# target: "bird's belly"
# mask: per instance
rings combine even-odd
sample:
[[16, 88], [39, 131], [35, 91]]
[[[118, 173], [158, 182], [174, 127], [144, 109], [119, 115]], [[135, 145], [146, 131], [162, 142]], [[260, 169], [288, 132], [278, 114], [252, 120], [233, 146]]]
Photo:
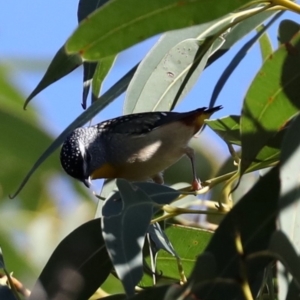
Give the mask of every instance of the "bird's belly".
[[153, 176], [166, 169], [172, 165], [181, 158], [184, 153], [179, 151], [176, 155], [173, 153], [166, 156], [160, 156], [157, 154], [147, 158], [147, 160], [140, 160], [138, 159], [134, 160], [132, 159], [125, 164], [120, 168], [119, 167], [118, 177], [124, 178], [130, 180], [146, 180], [153, 177]]
[[193, 135], [193, 130], [190, 130], [181, 124], [176, 131], [173, 127], [170, 133], [168, 126], [164, 126], [164, 131], [154, 132], [143, 137], [134, 138], [130, 141], [131, 145], [128, 149], [122, 149], [121, 159], [120, 160], [124, 162], [119, 169], [118, 176], [124, 178], [131, 180], [146, 180], [171, 166], [181, 158], [185, 152], [188, 143]]

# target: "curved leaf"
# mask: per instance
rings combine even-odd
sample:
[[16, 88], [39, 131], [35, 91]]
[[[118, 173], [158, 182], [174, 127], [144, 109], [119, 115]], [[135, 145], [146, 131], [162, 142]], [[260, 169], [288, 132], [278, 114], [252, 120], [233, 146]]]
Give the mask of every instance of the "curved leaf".
[[104, 80], [113, 66], [115, 62], [116, 58], [116, 56], [112, 56], [103, 59], [99, 62], [95, 71], [92, 82], [92, 102], [93, 102], [97, 100], [101, 90], [102, 84]]
[[[170, 30], [177, 29], [207, 22], [217, 18], [234, 10], [249, 1], [243, 0], [234, 1], [229, 0], [223, 1], [221, 6], [214, 1], [209, 2], [186, 0], [179, 3], [177, 0], [167, 0], [163, 1], [157, 0], [148, 1], [141, 5], [139, 0], [119, 0], [109, 2], [104, 6], [99, 9], [82, 22], [66, 43], [66, 48], [68, 53], [77, 53], [87, 60], [96, 60], [119, 53], [121, 51], [147, 38], [159, 33]], [[216, 5], [219, 5], [216, 11]]]
[[39, 277], [37, 282], [32, 291], [29, 300], [57, 299], [62, 298], [67, 299], [86, 300], [98, 289], [108, 276], [112, 268], [112, 265], [107, 252], [104, 241], [101, 235], [101, 223], [100, 219], [95, 219], [82, 225], [69, 234], [58, 246], [53, 253]]
[[300, 59], [300, 33], [298, 32], [288, 46], [284, 44], [267, 59], [252, 83], [247, 93], [243, 106], [241, 121], [242, 156], [241, 167], [241, 174], [245, 171], [253, 161], [259, 152], [277, 132], [281, 130], [292, 116], [296, 114], [300, 108], [299, 93]]
[[[83, 85], [82, 106], [85, 110], [86, 108], [87, 96], [88, 96], [92, 80], [96, 70], [96, 68], [99, 69], [99, 62], [93, 63], [88, 62], [84, 62], [83, 65]], [[98, 8], [100, 7], [109, 1], [110, 0], [80, 0], [78, 4], [78, 9], [77, 14], [78, 22], [80, 22], [90, 14]], [[97, 99], [99, 93], [95, 93]], [[100, 89], [101, 84], [100, 82], [99, 89]]]
[[98, 8], [102, 6], [110, 0], [80, 0], [78, 4], [77, 16], [78, 22], [80, 22], [84, 19], [90, 14]]
[[291, 20], [282, 20], [280, 24], [278, 36], [279, 42], [282, 44], [287, 43], [291, 42], [290, 41], [296, 33], [297, 34], [300, 30], [300, 25], [297, 23]]
[[[170, 204], [174, 200], [178, 198], [180, 194], [178, 191], [166, 186], [150, 182], [135, 182], [134, 185], [146, 193], [149, 198], [155, 203], [152, 204], [159, 204], [161, 205], [166, 204]], [[107, 197], [102, 209], [102, 214], [106, 217], [108, 217], [120, 214], [123, 208], [123, 205], [121, 197], [120, 192], [115, 190], [111, 192], [111, 189]], [[157, 209], [155, 206], [155, 210]]]
[[44, 89], [56, 81], [68, 74], [82, 64], [82, 60], [80, 56], [76, 54], [66, 54], [65, 49], [63, 45], [58, 51], [51, 62], [45, 74], [37, 86], [25, 101], [24, 110], [28, 104], [31, 100], [35, 96]]
[[[245, 172], [250, 172], [261, 169], [271, 166], [279, 160], [280, 151], [281, 145], [283, 138], [288, 127], [287, 125], [280, 129], [266, 144], [259, 152], [255, 158]], [[205, 120], [206, 124], [220, 136], [227, 143], [241, 146], [240, 125], [240, 116], [229, 116], [220, 119], [212, 120]]]
[[[282, 16], [283, 12], [279, 12], [272, 18], [262, 30], [256, 33], [256, 35], [243, 45], [222, 73], [215, 86], [210, 100], [209, 107], [213, 107], [214, 106], [221, 91], [225, 85], [227, 81], [251, 48], [252, 48], [261, 37], [268, 28], [281, 16]], [[234, 44], [251, 30], [264, 21], [264, 19], [271, 15], [269, 12], [267, 13], [258, 14], [240, 23], [234, 27], [230, 33], [226, 37], [226, 41], [219, 51], [223, 51]], [[218, 52], [215, 54], [218, 55]], [[214, 59], [214, 56], [211, 58]]]
[[103, 227], [103, 231], [102, 232], [108, 252], [113, 263], [115, 270], [122, 282], [127, 295], [134, 295], [134, 291], [135, 287], [140, 280], [143, 274], [143, 261], [142, 250], [146, 233], [150, 224], [153, 211], [153, 202], [143, 191], [136, 186], [122, 179], [117, 179], [117, 183], [122, 199], [123, 205], [123, 209], [120, 214], [107, 217], [105, 215], [102, 221]]
[[[261, 50], [262, 61], [265, 61], [273, 52], [273, 50], [270, 38], [267, 32], [266, 31], [266, 27], [268, 26], [263, 26], [263, 25], [258, 28], [258, 33], [263, 32], [264, 32], [259, 39], [260, 50]], [[278, 16], [279, 15], [275, 16], [278, 17]]]
[[232, 115], [218, 119], [212, 120], [205, 120], [205, 123], [214, 131], [224, 140], [228, 143], [236, 145], [241, 145], [240, 130], [240, 116], [235, 115]]
[[[140, 64], [128, 88], [124, 105], [124, 114], [139, 112], [145, 110], [144, 105], [150, 103], [148, 110], [153, 108], [161, 95], [164, 91], [157, 92], [153, 91], [153, 85], [160, 85], [161, 80], [153, 76], [153, 72], [156, 72], [157, 68], [161, 68], [160, 72], [157, 73], [161, 76], [166, 76], [168, 71], [172, 73], [171, 68], [174, 68], [173, 64], [177, 65], [177, 68], [184, 69], [181, 65], [181, 57], [192, 53], [188, 51], [188, 44], [185, 48], [185, 44], [190, 39], [199, 37], [201, 35], [201, 39], [213, 34], [223, 26], [230, 23], [231, 19], [227, 19], [226, 21], [219, 20], [175, 31], [168, 32], [163, 35], [154, 46]], [[156, 107], [157, 110], [168, 110], [169, 107], [168, 100], [164, 100], [164, 104], [163, 107]], [[184, 93], [182, 93], [181, 98], [189, 91], [184, 89]], [[154, 94], [153, 97], [148, 98], [147, 93]], [[175, 81], [175, 78], [169, 78], [167, 75], [167, 80]], [[146, 96], [148, 102], [144, 101]], [[185, 57], [185, 62], [189, 57]], [[217, 22], [221, 25], [216, 26]], [[201, 73], [202, 69], [197, 72]], [[168, 97], [172, 101], [172, 97]], [[190, 64], [192, 61], [190, 58]]]
[[100, 66], [99, 62], [84, 62], [83, 65], [83, 85], [82, 98], [82, 102], [81, 104], [84, 110], [87, 106], [87, 98], [89, 93], [90, 87], [92, 83], [94, 74], [95, 74], [96, 69]]
[[[178, 267], [178, 258], [180, 258], [184, 272], [187, 277], [190, 276], [191, 272], [195, 265], [197, 258], [204, 250], [212, 236], [212, 232], [205, 230], [186, 226], [174, 225], [169, 225], [163, 233], [162, 238], [166, 234], [166, 238], [162, 240], [163, 244], [158, 248], [166, 251], [159, 251], [156, 260], [156, 270], [161, 273], [163, 278], [171, 278], [175, 281], [179, 281], [180, 279]], [[152, 285], [152, 280], [150, 281], [148, 276], [144, 276], [142, 283], [143, 286]], [[155, 245], [159, 245], [156, 237], [156, 241]], [[152, 238], [156, 236], [151, 235]], [[158, 280], [159, 282], [159, 275]]]
[[[206, 43], [201, 44], [197, 39], [187, 39], [179, 43], [169, 50], [157, 65], [152, 72], [144, 86], [139, 96], [135, 105], [129, 105], [134, 107], [132, 112], [151, 111], [167, 111], [172, 109], [185, 95], [192, 87], [195, 83], [204, 69], [207, 61], [213, 51], [211, 47], [208, 51], [205, 51]], [[185, 86], [185, 90], [176, 97], [185, 78], [197, 59], [197, 66], [195, 70], [191, 75]], [[222, 42], [218, 43], [218, 40], [215, 47], [220, 47]], [[131, 99], [127, 97], [127, 101], [131, 101]]]

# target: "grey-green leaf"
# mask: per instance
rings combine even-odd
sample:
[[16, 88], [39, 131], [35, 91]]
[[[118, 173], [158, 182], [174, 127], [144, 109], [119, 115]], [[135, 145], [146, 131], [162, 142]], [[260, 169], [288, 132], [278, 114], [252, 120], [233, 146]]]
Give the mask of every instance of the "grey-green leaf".
[[82, 64], [82, 60], [80, 56], [76, 54], [68, 54], [65, 52], [65, 48], [63, 45], [58, 51], [51, 62], [45, 74], [37, 86], [25, 101], [24, 110], [28, 104], [31, 100], [34, 97], [44, 89], [56, 81], [68, 74]]
[[[83, 75], [83, 87], [82, 102], [82, 106], [85, 110], [87, 105], [86, 106], [87, 99], [92, 81], [96, 68], [96, 67], [100, 65], [96, 62], [88, 63], [90, 62], [84, 62], [83, 65], [83, 70], [84, 68]], [[98, 8], [108, 2], [108, 0], [80, 0], [78, 6], [77, 16], [78, 18], [78, 22], [80, 22], [84, 19], [90, 14]], [[92, 94], [92, 98], [93, 100], [93, 96]], [[98, 98], [98, 93], [97, 96]]]
[[108, 217], [104, 216], [102, 221], [103, 227], [103, 231], [102, 232], [108, 252], [118, 275], [122, 282], [127, 295], [134, 295], [134, 289], [142, 277], [143, 273], [143, 259], [142, 250], [146, 233], [150, 224], [153, 211], [153, 203], [146, 193], [133, 184], [130, 183], [122, 179], [117, 179], [117, 184], [123, 203], [123, 209], [121, 214]]
[[117, 0], [109, 2], [80, 23], [80, 25], [66, 43], [68, 53], [78, 53], [84, 58], [90, 60], [98, 60], [104, 57], [114, 55], [127, 48], [147, 38], [162, 32], [186, 27], [211, 21], [231, 12], [249, 1], [245, 0], [232, 1], [230, 0], [223, 0], [216, 10], [216, 3], [198, 0], [194, 1], [190, 0], [179, 2], [176, 0], [157, 0], [147, 1], [140, 5], [140, 0]]

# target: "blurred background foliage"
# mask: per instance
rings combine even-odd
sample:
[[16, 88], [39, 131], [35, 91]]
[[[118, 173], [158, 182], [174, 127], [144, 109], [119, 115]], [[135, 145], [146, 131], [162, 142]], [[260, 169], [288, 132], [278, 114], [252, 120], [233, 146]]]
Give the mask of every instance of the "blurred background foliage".
[[1, 159], [0, 178], [0, 210], [1, 214], [0, 239], [0, 244], [5, 257], [7, 268], [31, 287], [46, 261], [60, 240], [73, 229], [87, 220], [93, 218], [95, 208], [95, 204], [86, 190], [78, 183], [65, 177], [59, 162], [58, 151], [52, 155], [38, 171], [29, 184], [16, 199], [9, 199], [9, 195], [15, 190], [17, 182], [21, 181], [24, 176], [24, 170], [28, 170], [37, 158], [53, 140], [42, 124], [43, 118], [34, 108], [24, 112], [22, 108], [25, 97], [14, 82], [14, 73], [9, 66], [2, 64], [0, 68], [0, 120], [1, 140], [0, 155]]

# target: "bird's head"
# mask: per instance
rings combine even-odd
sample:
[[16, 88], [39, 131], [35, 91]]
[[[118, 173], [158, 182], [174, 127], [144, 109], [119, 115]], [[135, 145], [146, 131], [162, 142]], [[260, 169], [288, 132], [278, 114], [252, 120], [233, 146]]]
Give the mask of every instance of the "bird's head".
[[91, 156], [86, 146], [86, 142], [87, 128], [78, 128], [71, 133], [65, 141], [63, 145], [61, 150], [60, 157], [61, 164], [66, 173], [82, 182], [88, 187], [90, 186], [90, 180], [88, 172], [91, 159]]

